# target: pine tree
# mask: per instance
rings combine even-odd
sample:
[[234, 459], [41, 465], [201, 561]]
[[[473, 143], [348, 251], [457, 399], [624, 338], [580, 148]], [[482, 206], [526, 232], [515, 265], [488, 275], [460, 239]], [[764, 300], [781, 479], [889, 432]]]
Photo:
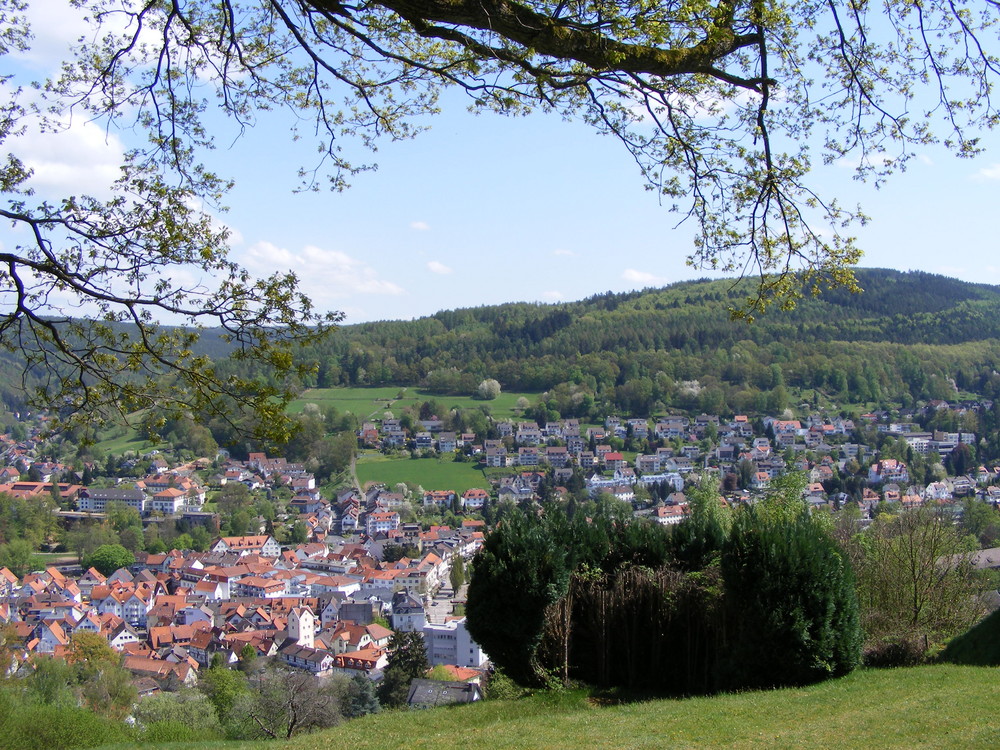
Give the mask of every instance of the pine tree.
[[345, 699], [342, 705], [342, 713], [347, 718], [355, 718], [365, 715], [379, 712], [381, 708], [374, 685], [371, 680], [361, 675], [354, 675], [348, 684]]
[[397, 707], [405, 704], [412, 679], [422, 677], [427, 671], [429, 667], [426, 650], [422, 634], [418, 632], [395, 632], [390, 640], [389, 647], [390, 654], [383, 678], [377, 690], [378, 700], [382, 706]]

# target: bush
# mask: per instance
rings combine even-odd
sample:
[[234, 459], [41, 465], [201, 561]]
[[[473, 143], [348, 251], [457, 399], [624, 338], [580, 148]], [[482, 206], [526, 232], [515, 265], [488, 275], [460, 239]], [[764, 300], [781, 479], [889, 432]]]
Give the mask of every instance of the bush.
[[192, 741], [202, 739], [216, 739], [222, 736], [221, 726], [213, 703], [202, 693], [192, 690], [185, 690], [177, 693], [163, 693], [145, 698], [139, 702], [134, 712], [134, 716], [138, 724], [145, 727], [147, 742], [153, 742], [150, 736], [166, 737], [172, 733], [184, 732], [184, 738], [190, 735], [191, 740], [181, 738], [173, 739], [158, 739], [154, 741]]
[[809, 515], [794, 489], [774, 501], [734, 513], [734, 520], [716, 515], [714, 494], [701, 512], [671, 532], [656, 524], [605, 515], [569, 520], [558, 510], [540, 517], [512, 512], [487, 538], [475, 561], [466, 608], [470, 633], [507, 677], [523, 685], [544, 685], [555, 679], [683, 694], [810, 683], [852, 671], [861, 661], [861, 635], [856, 590], [849, 562], [829, 534]]
[[201, 742], [218, 740], [223, 738], [222, 732], [217, 729], [211, 729], [200, 726], [193, 726], [177, 720], [167, 720], [154, 722], [146, 726], [142, 734], [142, 742], [149, 744], [164, 744], [170, 742]]
[[860, 665], [862, 640], [856, 591], [850, 565], [834, 541], [805, 511], [793, 520], [765, 518], [752, 507], [739, 514], [721, 559], [730, 644], [720, 664], [720, 688], [761, 688], [805, 684], [845, 674]]
[[893, 641], [883, 641], [867, 644], [864, 649], [863, 663], [866, 667], [877, 668], [889, 668], [909, 666], [915, 666], [927, 661], [925, 654], [926, 650], [922, 639], [910, 638]]
[[554, 545], [550, 531], [537, 521], [517, 512], [504, 519], [503, 525], [488, 536], [476, 557], [466, 605], [468, 628], [471, 636], [513, 679], [524, 684], [544, 682], [544, 668], [539, 664], [537, 652], [542, 640], [546, 608], [561, 598], [567, 590], [570, 576], [566, 550]]
[[513, 700], [521, 697], [525, 695], [526, 691], [504, 673], [502, 669], [494, 667], [487, 675], [484, 687], [484, 698], [491, 700]]
[[134, 731], [121, 722], [98, 715], [84, 708], [47, 705], [24, 699], [5, 689], [0, 691], [0, 742], [6, 750], [69, 750], [73, 748], [86, 748], [118, 743], [133, 743], [135, 739]]

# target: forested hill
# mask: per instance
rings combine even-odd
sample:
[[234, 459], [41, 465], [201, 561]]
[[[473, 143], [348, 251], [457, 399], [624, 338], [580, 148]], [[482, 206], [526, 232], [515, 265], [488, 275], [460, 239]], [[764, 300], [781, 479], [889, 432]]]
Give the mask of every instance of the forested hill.
[[[443, 311], [424, 319], [343, 326], [318, 345], [299, 351], [300, 358], [316, 365], [316, 376], [302, 386], [421, 385], [441, 394], [471, 394], [483, 378], [496, 378], [507, 390], [548, 391], [545, 416], [594, 416], [612, 410], [639, 415], [670, 409], [740, 412], [772, 411], [805, 394], [818, 404], [906, 402], [932, 398], [952, 399], [967, 392], [988, 397], [1000, 396], [1000, 289], [920, 272], [862, 269], [856, 273], [865, 292], [825, 291], [818, 297], [806, 296], [793, 311], [770, 310], [752, 324], [731, 321], [728, 309], [739, 306], [752, 290], [750, 284], [734, 284], [733, 280], [680, 282], [662, 289], [595, 296], [581, 301], [550, 305], [522, 303]], [[20, 364], [17, 356], [0, 355], [0, 395], [10, 408], [22, 408]], [[228, 352], [218, 332], [205, 331], [201, 350], [218, 360]], [[247, 363], [218, 363], [223, 375], [229, 367], [244, 371]]]
[[[698, 393], [715, 388], [709, 406], [721, 400], [733, 408], [779, 385], [820, 389], [829, 394], [843, 393], [856, 402], [901, 397], [906, 391], [913, 399], [954, 396], [956, 386], [980, 393], [989, 388], [1000, 335], [1000, 288], [963, 282], [933, 274], [862, 268], [857, 274], [864, 292], [826, 291], [817, 297], [806, 296], [792, 312], [769, 311], [752, 324], [731, 321], [728, 309], [745, 301], [751, 286], [726, 280], [682, 282], [660, 289], [620, 294], [607, 293], [576, 302], [549, 305], [520, 303], [445, 311], [413, 321], [382, 322], [345, 326], [322, 345], [302, 353], [319, 365], [315, 386], [420, 383], [444, 393], [470, 392], [481, 377], [495, 377], [507, 388], [542, 390], [564, 383], [582, 385], [593, 397], [609, 399], [623, 408], [639, 411], [646, 393], [670, 406], [681, 381], [700, 380]], [[632, 382], [637, 392], [610, 393]]]

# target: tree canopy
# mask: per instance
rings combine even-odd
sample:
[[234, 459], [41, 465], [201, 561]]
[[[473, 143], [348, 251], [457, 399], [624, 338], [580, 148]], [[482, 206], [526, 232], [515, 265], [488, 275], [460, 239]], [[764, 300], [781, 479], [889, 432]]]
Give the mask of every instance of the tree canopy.
[[[287, 389], [247, 376], [217, 373], [209, 359], [195, 350], [201, 327], [218, 328], [236, 358], [266, 365], [285, 377], [298, 371], [289, 354], [291, 345], [318, 337], [339, 316], [314, 312], [309, 299], [297, 291], [294, 275], [277, 273], [269, 278], [254, 278], [227, 257], [228, 230], [210, 214], [228, 184], [194, 162], [194, 144], [183, 142], [179, 110], [174, 110], [176, 138], [166, 140], [151, 131], [149, 145], [129, 152], [108, 197], [69, 195], [55, 202], [36, 198], [29, 182], [32, 172], [18, 156], [17, 139], [30, 125], [53, 129], [64, 128], [78, 109], [94, 116], [107, 104], [106, 114], [129, 104], [92, 101], [78, 90], [67, 81], [48, 83], [46, 94], [21, 90], [10, 75], [1, 75], [0, 140], [6, 153], [0, 165], [1, 217], [13, 227], [17, 244], [0, 249], [0, 349], [19, 353], [26, 360], [23, 381], [38, 406], [57, 409], [60, 425], [92, 425], [95, 419], [119, 418], [156, 405], [158, 418], [193, 412], [238, 423], [247, 431], [281, 437], [289, 426], [282, 420], [283, 406], [292, 395]], [[27, 49], [31, 36], [19, 0], [1, 0], [0, 5], [0, 55]], [[139, 105], [140, 119], [150, 124], [157, 116]], [[112, 81], [97, 68], [92, 84]], [[186, 328], [160, 326], [163, 320]]]
[[[219, 396], [252, 397], [251, 407], [277, 414], [270, 391], [249, 377], [218, 376], [193, 352], [191, 335], [168, 333], [153, 324], [160, 315], [222, 327], [244, 355], [288, 371], [292, 364], [282, 343], [315, 333], [310, 324], [337, 318], [317, 314], [288, 273], [256, 280], [227, 258], [228, 231], [214, 220], [230, 182], [201, 165], [204, 151], [214, 145], [209, 113], [216, 107], [246, 129], [266, 110], [287, 107], [318, 140], [321, 157], [301, 170], [302, 188], [343, 188], [353, 174], [371, 167], [349, 143], [374, 148], [379, 139], [403, 139], [417, 134], [446, 86], [466, 92], [474, 108], [511, 114], [540, 110], [583, 120], [620, 141], [664, 202], [700, 228], [690, 263], [760, 278], [743, 314], [752, 316], [775, 300], [784, 303], [825, 284], [855, 286], [849, 266], [860, 257], [851, 229], [865, 220], [861, 210], [816, 192], [808, 178], [814, 164], [850, 157], [859, 177], [878, 180], [905, 166], [916, 148], [938, 141], [962, 157], [977, 153], [977, 131], [1000, 120], [991, 93], [999, 72], [995, 44], [1000, 4], [991, 1], [970, 9], [940, 0], [875, 4], [835, 0], [777, 3], [754, 0], [576, 0], [381, 0], [361, 3], [188, 0], [170, 3], [88, 0], [93, 29], [38, 105], [5, 78], [0, 137], [10, 152], [2, 167], [3, 217], [24, 229], [20, 244], [4, 251], [2, 342], [57, 373], [38, 387], [48, 403], [65, 401], [72, 410], [133, 410], [154, 403], [219, 410]], [[147, 141], [129, 153], [110, 199], [68, 195], [60, 202], [36, 201], [27, 186], [28, 172], [14, 144], [33, 106], [43, 107], [53, 127], [80, 116], [146, 133]], [[0, 54], [29, 43], [16, 0], [2, 0]], [[130, 383], [164, 372], [178, 376], [161, 395]], [[79, 305], [97, 311], [99, 323], [80, 326], [65, 313]]]
[[94, 567], [104, 575], [108, 576], [120, 569], [135, 563], [135, 555], [120, 544], [105, 544], [98, 547], [83, 561], [87, 567]]

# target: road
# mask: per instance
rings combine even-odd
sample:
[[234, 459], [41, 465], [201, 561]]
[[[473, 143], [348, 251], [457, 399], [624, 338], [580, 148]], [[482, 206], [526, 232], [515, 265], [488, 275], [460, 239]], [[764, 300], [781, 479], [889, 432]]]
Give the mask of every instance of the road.
[[453, 590], [449, 586], [441, 588], [431, 601], [429, 606], [425, 606], [426, 619], [429, 624], [443, 624], [448, 616], [452, 615], [454, 610], [453, 601], [455, 600], [464, 601], [466, 589], [464, 586], [460, 589], [458, 598], [455, 596]]

